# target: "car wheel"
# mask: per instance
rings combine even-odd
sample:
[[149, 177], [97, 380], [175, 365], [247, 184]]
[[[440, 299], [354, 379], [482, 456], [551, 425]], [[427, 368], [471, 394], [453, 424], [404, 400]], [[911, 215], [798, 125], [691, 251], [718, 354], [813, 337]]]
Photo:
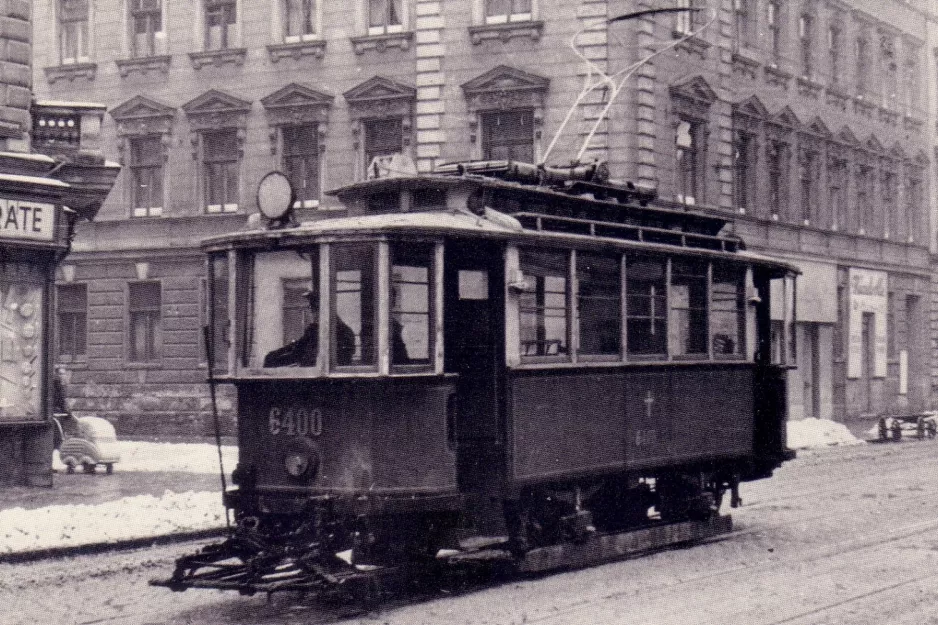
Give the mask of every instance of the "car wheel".
[[74, 474], [75, 470], [75, 468], [74, 464], [67, 464], [66, 467], [66, 473], [69, 474]]
[[106, 469], [106, 474], [110, 475], [111, 474], [113, 473], [113, 463], [108, 463], [105, 465]]
[[96, 465], [91, 463], [83, 463], [83, 472], [87, 474], [91, 474], [95, 473], [96, 467]]

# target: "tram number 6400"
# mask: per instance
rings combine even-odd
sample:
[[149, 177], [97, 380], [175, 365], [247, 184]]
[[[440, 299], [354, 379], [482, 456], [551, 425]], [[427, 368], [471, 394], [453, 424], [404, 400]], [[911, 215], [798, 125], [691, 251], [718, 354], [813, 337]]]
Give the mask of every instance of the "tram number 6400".
[[318, 437], [322, 434], [323, 426], [323, 420], [322, 411], [318, 408], [310, 410], [302, 408], [289, 408], [285, 411], [279, 407], [272, 407], [269, 412], [268, 425], [271, 435], [306, 436]]

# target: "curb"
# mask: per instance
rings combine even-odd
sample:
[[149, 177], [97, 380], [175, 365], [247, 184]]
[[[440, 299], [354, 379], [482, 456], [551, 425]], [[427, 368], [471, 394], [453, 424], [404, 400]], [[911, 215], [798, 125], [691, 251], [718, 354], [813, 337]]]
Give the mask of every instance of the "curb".
[[105, 553], [109, 551], [119, 551], [151, 546], [164, 545], [215, 537], [224, 536], [229, 530], [225, 527], [214, 528], [154, 536], [127, 539], [110, 542], [92, 543], [9, 553], [0, 553], [0, 564], [33, 562], [45, 559], [51, 559]]

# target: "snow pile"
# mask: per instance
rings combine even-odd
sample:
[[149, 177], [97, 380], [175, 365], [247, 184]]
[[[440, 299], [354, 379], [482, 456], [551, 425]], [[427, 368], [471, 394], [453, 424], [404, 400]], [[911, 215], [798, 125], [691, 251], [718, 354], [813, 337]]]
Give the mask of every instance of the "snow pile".
[[[209, 473], [218, 474], [219, 464], [217, 447], [209, 444], [177, 443], [161, 443], [118, 440], [114, 446], [121, 458], [114, 468], [120, 471], [150, 471], [169, 472], [174, 471], [192, 473]], [[237, 463], [238, 455], [237, 446], [222, 445], [222, 456], [225, 470], [229, 475]], [[53, 456], [53, 468], [60, 472], [65, 470], [65, 465], [61, 463], [57, 450]]]
[[799, 420], [787, 421], [787, 447], [791, 449], [802, 449], [822, 447], [837, 445], [855, 445], [862, 444], [866, 442], [855, 438], [845, 425], [826, 419], [807, 418]]
[[140, 495], [95, 505], [57, 505], [28, 510], [21, 508], [0, 510], [0, 554], [143, 538], [180, 532], [219, 528], [225, 526], [225, 513], [219, 492], [189, 492], [177, 494], [167, 490], [162, 496]]

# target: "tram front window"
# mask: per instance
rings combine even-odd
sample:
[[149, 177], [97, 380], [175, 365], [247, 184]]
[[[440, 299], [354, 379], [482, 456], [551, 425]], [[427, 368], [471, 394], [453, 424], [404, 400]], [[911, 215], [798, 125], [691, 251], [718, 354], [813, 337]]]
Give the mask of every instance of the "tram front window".
[[332, 299], [334, 306], [331, 317], [332, 322], [331, 355], [334, 366], [361, 366], [374, 367], [376, 363], [376, 297], [376, 246], [372, 244], [340, 244], [332, 247], [333, 259], [331, 273]]
[[431, 328], [431, 277], [434, 245], [412, 243], [392, 245], [390, 332], [392, 365], [430, 365]]
[[251, 347], [249, 367], [312, 367], [317, 365], [318, 346], [319, 292], [317, 283], [318, 271], [318, 248], [259, 253], [254, 257], [251, 302], [252, 311], [249, 343]]
[[520, 266], [526, 284], [519, 301], [521, 355], [526, 357], [549, 356], [564, 356], [568, 354], [568, 322], [567, 311], [568, 255], [564, 252], [547, 252], [528, 250], [520, 250]]

